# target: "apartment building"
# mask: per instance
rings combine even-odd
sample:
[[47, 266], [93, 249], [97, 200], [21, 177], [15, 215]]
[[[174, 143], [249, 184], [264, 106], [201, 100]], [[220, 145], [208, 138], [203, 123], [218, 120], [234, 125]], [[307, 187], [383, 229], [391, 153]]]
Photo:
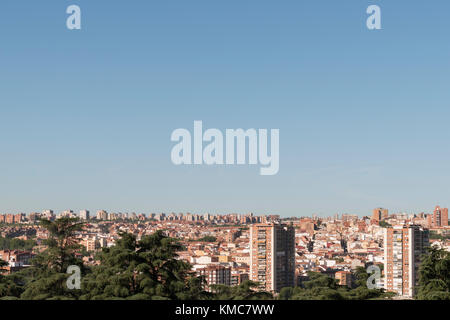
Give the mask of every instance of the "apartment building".
[[339, 285], [344, 286], [346, 286], [350, 288], [352, 287], [352, 273], [349, 271], [337, 271], [335, 274], [335, 279], [339, 281]]
[[388, 213], [388, 209], [380, 208], [376, 208], [373, 210], [372, 219], [373, 220], [377, 222], [381, 221], [388, 218], [389, 214]]
[[220, 285], [218, 284], [230, 286], [231, 284], [231, 268], [218, 265], [210, 265], [206, 267], [196, 271], [199, 275], [204, 277], [206, 281], [206, 286], [204, 290], [211, 291], [211, 285]]
[[87, 210], [81, 210], [80, 213], [80, 219], [85, 220], [89, 220], [90, 218], [90, 212]]
[[441, 208], [440, 206], [436, 206], [433, 213], [431, 224], [434, 227], [443, 227], [448, 226], [448, 208]]
[[384, 229], [384, 269], [385, 277], [384, 286], [387, 291], [396, 292], [398, 295], [406, 297], [413, 297], [418, 281], [418, 270], [420, 265], [421, 255], [425, 253], [429, 243], [429, 237], [428, 230], [418, 225], [400, 225]]
[[294, 227], [276, 223], [258, 224], [251, 226], [250, 231], [250, 280], [260, 283], [259, 289], [274, 292], [278, 292], [284, 287], [293, 287], [295, 284], [295, 231]]

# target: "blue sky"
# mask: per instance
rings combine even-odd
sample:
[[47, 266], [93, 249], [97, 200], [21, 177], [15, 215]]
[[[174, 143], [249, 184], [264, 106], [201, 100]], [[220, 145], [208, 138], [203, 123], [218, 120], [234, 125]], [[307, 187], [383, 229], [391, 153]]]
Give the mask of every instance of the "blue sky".
[[[430, 211], [434, 205], [450, 206], [450, 151], [449, 132], [450, 108], [450, 4], [447, 0], [424, 1], [304, 0], [268, 1], [263, 0], [123, 1], [52, 0], [40, 1], [2, 0], [0, 9], [0, 212], [28, 212], [51, 208], [55, 210], [104, 209], [111, 211], [225, 213], [232, 212], [277, 213], [283, 216], [344, 213], [369, 214], [374, 207], [382, 206], [394, 211]], [[178, 127], [192, 130], [193, 120], [202, 120], [205, 128], [280, 128], [280, 170], [277, 176], [259, 176], [259, 166], [174, 166], [170, 160], [171, 132]], [[372, 4], [381, 5], [383, 30], [369, 32], [365, 25], [367, 7]], [[82, 12], [82, 30], [70, 31], [65, 27], [66, 9], [71, 4], [80, 5]]]

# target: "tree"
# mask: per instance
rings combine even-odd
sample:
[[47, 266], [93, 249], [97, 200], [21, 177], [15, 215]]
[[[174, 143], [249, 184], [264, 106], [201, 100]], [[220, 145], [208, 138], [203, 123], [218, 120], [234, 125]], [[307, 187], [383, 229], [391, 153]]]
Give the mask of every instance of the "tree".
[[217, 238], [213, 236], [207, 236], [203, 237], [197, 240], [193, 240], [191, 241], [207, 242], [216, 242], [217, 240]]
[[83, 230], [84, 224], [77, 219], [64, 217], [52, 222], [48, 220], [41, 220], [41, 225], [49, 231], [49, 237], [45, 242], [48, 247], [45, 251], [35, 257], [32, 262], [32, 267], [26, 269], [20, 272], [18, 276], [22, 278], [25, 283], [26, 287], [25, 291], [21, 294], [21, 299], [32, 299], [36, 300], [53, 299], [75, 299], [78, 295], [78, 290], [71, 290], [67, 288], [66, 281], [70, 275], [66, 273], [68, 267], [72, 265], [77, 265], [83, 270], [82, 260], [76, 257], [76, 254], [81, 248], [76, 237], [77, 232]]
[[279, 299], [284, 300], [355, 300], [378, 299], [388, 298], [392, 296], [390, 293], [386, 293], [381, 289], [368, 289], [366, 282], [369, 276], [364, 268], [361, 267], [356, 270], [355, 275], [358, 280], [356, 281], [357, 287], [353, 289], [346, 286], [340, 286], [337, 280], [324, 274], [313, 272], [308, 273], [309, 280], [303, 282], [302, 287], [284, 288], [280, 291]]
[[32, 250], [32, 249], [36, 244], [37, 243], [33, 240], [25, 240], [14, 238], [8, 238], [0, 237], [0, 250], [13, 250], [17, 249], [26, 250]]
[[419, 284], [417, 292], [417, 299], [424, 300], [450, 300], [450, 253], [442, 249], [431, 247], [428, 251], [428, 253], [422, 257], [422, 261], [419, 270]]
[[6, 277], [4, 274], [6, 270], [4, 267], [8, 266], [7, 262], [0, 259], [0, 299], [13, 299], [11, 298], [17, 299], [19, 295], [20, 295], [22, 291], [20, 286], [14, 281], [15, 277], [10, 275], [6, 275]]
[[204, 296], [203, 282], [192, 274], [190, 264], [178, 259], [177, 251], [181, 250], [182, 246], [174, 239], [165, 236], [162, 231], [158, 231], [151, 235], [145, 236], [138, 242], [134, 235], [125, 233], [120, 234], [121, 238], [116, 241], [116, 245], [110, 248], [104, 248], [99, 255], [100, 265], [93, 267], [91, 273], [87, 275], [83, 281], [83, 294], [80, 299], [176, 299], [180, 300], [191, 299], [198, 299]]
[[384, 228], [388, 228], [393, 226], [387, 222], [383, 220], [379, 222], [379, 226]]
[[239, 286], [213, 285], [211, 285], [212, 293], [211, 298], [218, 300], [262, 300], [273, 299], [273, 295], [268, 292], [262, 291], [257, 291], [258, 284], [259, 283], [247, 280], [242, 282]]

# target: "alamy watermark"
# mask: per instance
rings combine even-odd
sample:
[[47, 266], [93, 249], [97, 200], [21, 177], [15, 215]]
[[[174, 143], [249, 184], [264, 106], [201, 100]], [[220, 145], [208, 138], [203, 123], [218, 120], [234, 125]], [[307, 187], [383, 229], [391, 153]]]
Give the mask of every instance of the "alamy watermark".
[[376, 265], [370, 265], [366, 270], [368, 274], [372, 274], [368, 277], [366, 284], [368, 289], [380, 289], [380, 285], [381, 273], [380, 267]]
[[[81, 30], [81, 8], [77, 5], [71, 5], [67, 7], [66, 12], [69, 16], [67, 17], [66, 22], [67, 29], [72, 30]], [[381, 30], [381, 10], [380, 6], [376, 5], [371, 5], [366, 9], [366, 14], [369, 15], [366, 21], [366, 25], [369, 30]]]
[[72, 265], [68, 267], [67, 272], [69, 274], [71, 274], [68, 278], [66, 282], [67, 287], [70, 291], [75, 289], [77, 290], [81, 289], [81, 271], [79, 266], [75, 265]]
[[[220, 130], [212, 128], [203, 132], [203, 125], [202, 121], [194, 121], [194, 125], [193, 136], [188, 129], [179, 128], [173, 131], [171, 137], [171, 141], [178, 142], [172, 149], [171, 156], [172, 162], [176, 165], [204, 165], [242, 165], [247, 164], [254, 165], [261, 164], [260, 175], [276, 175], [279, 170], [279, 129], [270, 129], [270, 150], [269, 147], [269, 137], [267, 129], [249, 129], [244, 131], [243, 129], [226, 129], [225, 135]], [[205, 146], [202, 144], [205, 142], [209, 143]]]

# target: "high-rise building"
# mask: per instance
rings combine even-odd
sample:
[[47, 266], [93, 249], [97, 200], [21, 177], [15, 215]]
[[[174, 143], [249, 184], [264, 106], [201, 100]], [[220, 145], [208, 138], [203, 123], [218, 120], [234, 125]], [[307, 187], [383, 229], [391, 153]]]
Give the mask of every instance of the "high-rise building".
[[448, 226], [448, 208], [441, 208], [438, 206], [436, 206], [434, 211], [433, 214], [431, 224], [434, 227], [441, 227]]
[[418, 271], [421, 260], [421, 256], [425, 253], [429, 243], [429, 235], [427, 230], [418, 225], [401, 225], [392, 227], [385, 228], [384, 243], [384, 274], [385, 272], [384, 286], [387, 291], [396, 292], [399, 296], [414, 297], [414, 290], [418, 282]]
[[50, 220], [54, 220], [55, 218], [54, 211], [49, 209], [48, 210], [44, 210], [42, 211], [42, 215], [43, 215], [45, 219]]
[[80, 218], [83, 220], [89, 220], [90, 218], [90, 212], [87, 210], [81, 210], [80, 213]]
[[372, 219], [378, 222], [388, 218], [388, 209], [381, 208], [377, 208], [373, 210]]
[[295, 284], [295, 232], [294, 227], [276, 223], [256, 224], [250, 227], [250, 280], [258, 282], [261, 290], [278, 292], [284, 287], [293, 287]]
[[97, 210], [96, 219], [99, 220], [107, 220], [108, 218], [108, 213], [104, 210], [99, 210], [98, 212]]

